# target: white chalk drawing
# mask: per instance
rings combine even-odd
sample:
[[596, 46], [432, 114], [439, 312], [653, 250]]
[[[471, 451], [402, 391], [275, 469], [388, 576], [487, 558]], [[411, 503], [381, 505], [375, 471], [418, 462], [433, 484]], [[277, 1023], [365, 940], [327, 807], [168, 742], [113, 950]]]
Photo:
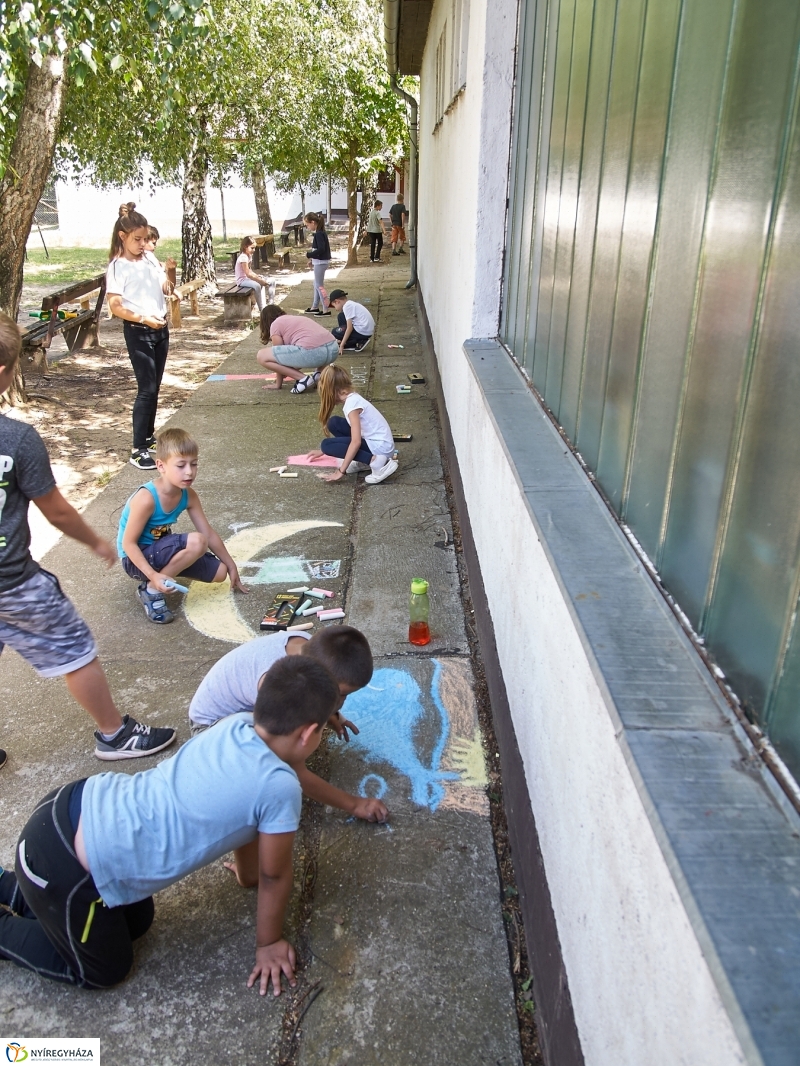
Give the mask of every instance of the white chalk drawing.
[[[231, 643], [244, 643], [259, 635], [241, 618], [236, 599], [239, 594], [233, 593], [227, 581], [217, 584], [208, 584], [194, 581], [184, 601], [186, 616], [193, 628], [212, 638]], [[242, 529], [224, 543], [240, 570], [246, 573], [249, 564], [257, 559], [269, 546], [305, 530], [326, 527], [342, 527], [340, 522], [320, 521], [313, 520], [276, 523]], [[303, 570], [298, 580], [305, 580], [308, 571]], [[250, 578], [244, 578], [246, 584]]]
[[258, 561], [249, 561], [243, 564], [248, 571], [254, 569], [255, 573], [247, 573], [247, 584], [277, 584], [297, 582], [304, 582], [308, 579], [337, 578], [342, 560], [322, 560], [308, 561], [304, 557], [288, 556], [277, 556]]
[[[388, 764], [408, 779], [410, 800], [433, 811], [441, 808], [483, 814], [488, 810], [485, 768], [469, 667], [465, 661], [434, 660], [428, 704], [416, 679], [405, 669], [385, 668], [376, 670], [370, 685], [348, 697], [345, 712], [359, 727], [360, 733], [351, 738], [349, 749], [360, 754], [364, 761]], [[381, 774], [371, 770], [360, 780], [360, 795], [391, 800], [389, 785]], [[431, 751], [423, 756], [419, 749], [418, 734], [421, 726], [432, 732], [434, 743]]]
[[349, 366], [349, 373], [351, 380], [354, 384], [366, 385], [368, 376], [368, 367], [365, 365]]

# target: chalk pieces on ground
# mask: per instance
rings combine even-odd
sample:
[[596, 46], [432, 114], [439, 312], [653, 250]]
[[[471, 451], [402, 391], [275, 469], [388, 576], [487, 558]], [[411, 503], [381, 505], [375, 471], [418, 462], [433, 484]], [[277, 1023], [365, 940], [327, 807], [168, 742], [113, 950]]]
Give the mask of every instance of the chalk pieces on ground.
[[320, 621], [338, 618], [343, 618], [345, 614], [344, 610], [340, 608], [336, 608], [328, 610], [322, 610], [318, 611], [317, 616]]

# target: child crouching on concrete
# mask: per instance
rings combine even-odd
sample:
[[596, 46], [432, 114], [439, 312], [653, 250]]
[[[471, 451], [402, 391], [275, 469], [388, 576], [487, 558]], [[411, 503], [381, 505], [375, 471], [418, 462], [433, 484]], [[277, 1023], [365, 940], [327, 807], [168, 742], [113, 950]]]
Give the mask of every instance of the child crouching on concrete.
[[[348, 729], [357, 734], [357, 727], [341, 715], [341, 708], [347, 696], [369, 684], [373, 671], [372, 653], [366, 638], [358, 629], [347, 626], [328, 626], [314, 634], [281, 632], [247, 641], [222, 657], [205, 676], [192, 699], [189, 710], [192, 734], [196, 735], [232, 715], [254, 709], [261, 686], [273, 664], [286, 657], [299, 656], [319, 662], [329, 670], [337, 684], [339, 696], [335, 710], [327, 723], [342, 739], [349, 740]], [[389, 812], [380, 800], [354, 796], [332, 786], [302, 765], [297, 771], [304, 794], [319, 803], [339, 808], [356, 817], [369, 821], [384, 822]], [[234, 865], [228, 865], [242, 883], [246, 883], [243, 873]]]
[[[210, 583], [220, 582], [229, 576], [232, 588], [242, 592], [249, 591], [241, 582], [236, 565], [221, 539], [208, 522], [197, 494], [192, 487], [198, 468], [198, 446], [186, 431], [176, 428], [162, 430], [157, 439], [156, 466], [160, 475], [159, 480], [142, 485], [127, 501], [120, 519], [117, 547], [126, 573], [140, 582], [137, 591], [148, 619], [157, 624], [171, 623], [174, 617], [167, 607], [164, 596], [170, 589], [169, 580], [186, 577]], [[172, 526], [183, 512], [187, 511], [197, 531], [188, 533], [173, 533]]]
[[321, 664], [299, 656], [278, 661], [265, 676], [253, 714], [236, 714], [181, 748], [173, 758], [137, 775], [104, 773], [55, 789], [39, 803], [24, 828], [17, 844], [16, 873], [0, 871], [0, 956], [48, 978], [89, 989], [106, 989], [124, 980], [133, 964], [133, 941], [149, 930], [155, 910], [152, 895], [234, 849], [238, 860], [258, 884], [255, 962], [247, 986], [258, 983], [263, 996], [271, 980], [276, 997], [281, 992], [281, 973], [294, 985], [295, 951], [283, 937], [284, 915], [293, 884], [292, 849], [300, 818], [302, 796], [297, 771], [317, 747], [339, 696], [333, 677]]

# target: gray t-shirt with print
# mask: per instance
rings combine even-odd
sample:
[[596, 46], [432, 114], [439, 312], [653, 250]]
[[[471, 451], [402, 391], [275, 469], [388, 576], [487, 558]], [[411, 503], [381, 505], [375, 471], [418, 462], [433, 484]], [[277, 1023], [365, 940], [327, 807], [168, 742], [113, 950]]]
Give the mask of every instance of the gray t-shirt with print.
[[30, 555], [30, 531], [28, 521], [28, 508], [30, 500], [44, 496], [56, 486], [46, 449], [38, 433], [28, 425], [0, 414], [0, 592], [9, 591], [27, 580], [41, 569]]

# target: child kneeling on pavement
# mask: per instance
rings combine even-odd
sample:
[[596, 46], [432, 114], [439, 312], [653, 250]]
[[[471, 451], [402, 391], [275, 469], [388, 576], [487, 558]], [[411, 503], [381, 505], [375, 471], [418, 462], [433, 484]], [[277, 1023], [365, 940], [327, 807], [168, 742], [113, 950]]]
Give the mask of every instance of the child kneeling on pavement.
[[322, 664], [302, 657], [286, 657], [273, 665], [264, 679], [252, 714], [235, 714], [182, 747], [173, 758], [137, 775], [104, 773], [55, 789], [38, 804], [18, 839], [15, 874], [4, 870], [0, 876], [0, 956], [43, 976], [88, 989], [108, 988], [124, 980], [133, 964], [133, 941], [149, 930], [155, 912], [152, 895], [234, 849], [241, 881], [258, 886], [255, 962], [247, 984], [265, 994], [271, 980], [276, 997], [281, 992], [281, 973], [294, 985], [295, 951], [283, 937], [284, 917], [293, 882], [292, 849], [300, 818], [302, 797], [297, 771], [320, 744], [324, 725], [334, 711], [339, 695], [334, 679]]
[[[373, 671], [372, 653], [366, 637], [352, 626], [326, 626], [315, 634], [279, 632], [248, 641], [224, 655], [205, 676], [192, 699], [189, 709], [192, 735], [196, 735], [237, 713], [253, 710], [261, 687], [271, 666], [285, 657], [300, 656], [320, 663], [330, 671], [337, 684], [339, 695], [336, 707], [327, 724], [342, 738], [349, 742], [348, 730], [358, 734], [357, 727], [341, 715], [341, 708], [347, 696], [369, 684]], [[351, 795], [325, 781], [303, 765], [297, 771], [304, 794], [319, 803], [338, 808], [353, 816], [369, 821], [385, 821], [389, 813], [380, 800]], [[230, 866], [240, 879], [240, 871]]]
[[[142, 486], [128, 499], [120, 519], [117, 546], [126, 574], [140, 581], [137, 592], [149, 621], [161, 624], [172, 622], [174, 617], [163, 596], [172, 590], [170, 583], [177, 577], [187, 577], [210, 583], [220, 582], [229, 576], [232, 589], [244, 592], [250, 591], [241, 583], [237, 568], [221, 539], [208, 522], [197, 494], [192, 487], [198, 468], [198, 446], [186, 431], [176, 428], [162, 430], [157, 439], [156, 464], [161, 478]], [[187, 510], [197, 532], [172, 533], [172, 525]]]

